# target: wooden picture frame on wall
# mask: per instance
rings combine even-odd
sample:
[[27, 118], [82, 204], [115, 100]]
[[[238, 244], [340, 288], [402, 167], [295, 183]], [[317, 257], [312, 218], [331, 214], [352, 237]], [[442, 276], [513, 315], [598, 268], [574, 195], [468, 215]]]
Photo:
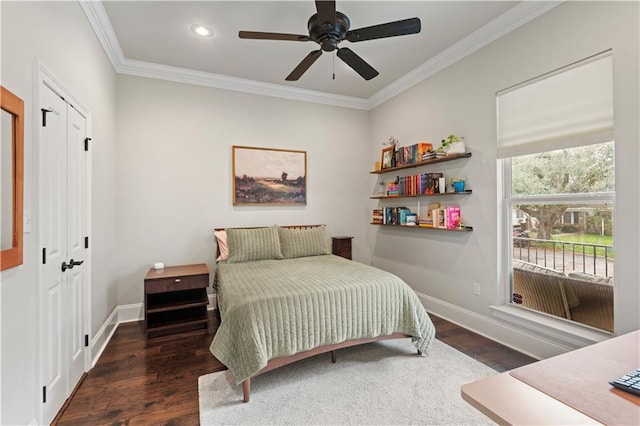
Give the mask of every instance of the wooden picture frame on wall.
[[1, 135], [0, 140], [2, 144], [0, 152], [0, 167], [2, 179], [2, 185], [0, 189], [0, 208], [1, 212], [0, 235], [0, 270], [4, 270], [18, 266], [23, 263], [23, 204], [24, 166], [24, 101], [4, 87], [0, 86], [1, 121], [0, 128]]
[[240, 146], [232, 146], [232, 167], [233, 171], [232, 182], [233, 206], [249, 205], [276, 205], [280, 206], [293, 205], [306, 205], [306, 151]]
[[393, 146], [387, 146], [389, 147], [385, 147], [382, 151], [381, 160], [381, 168], [383, 169], [392, 167], [392, 159], [395, 153], [395, 147]]

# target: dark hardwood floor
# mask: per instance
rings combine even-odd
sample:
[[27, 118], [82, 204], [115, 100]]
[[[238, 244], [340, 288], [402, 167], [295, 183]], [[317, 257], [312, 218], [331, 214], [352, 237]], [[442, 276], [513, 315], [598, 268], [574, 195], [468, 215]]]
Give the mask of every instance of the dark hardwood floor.
[[[94, 424], [132, 425], [141, 424], [195, 425], [199, 423], [198, 392], [197, 377], [226, 368], [209, 352], [209, 345], [218, 325], [216, 315], [210, 310], [211, 326], [208, 333], [188, 333], [147, 339], [141, 322], [120, 325], [94, 368], [90, 370], [54, 422], [61, 425]], [[430, 315], [436, 327], [436, 335], [438, 339], [498, 371], [504, 371], [534, 362], [534, 359], [506, 347], [433, 315]]]

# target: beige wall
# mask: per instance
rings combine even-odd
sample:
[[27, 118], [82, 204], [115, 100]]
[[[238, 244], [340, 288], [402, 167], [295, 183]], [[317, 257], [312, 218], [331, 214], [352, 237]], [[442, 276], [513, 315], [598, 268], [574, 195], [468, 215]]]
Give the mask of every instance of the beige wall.
[[[326, 224], [330, 235], [354, 235], [354, 258], [368, 263], [371, 255], [365, 242], [368, 187], [366, 178], [370, 165], [363, 154], [368, 149], [369, 125], [367, 112], [129, 76], [118, 76], [118, 221], [119, 263], [118, 292], [119, 304], [141, 303], [144, 275], [155, 261], [161, 261], [168, 265], [207, 262], [213, 271], [215, 250], [212, 231], [214, 227], [280, 224]], [[250, 146], [307, 151], [307, 206], [232, 207], [231, 180], [231, 145]]]
[[[481, 320], [492, 318], [490, 305], [504, 303], [506, 293], [499, 290], [506, 284], [498, 273], [500, 256], [500, 195], [497, 190], [498, 172], [496, 160], [496, 92], [505, 88], [605, 50], [613, 48], [615, 112], [616, 166], [616, 200], [615, 232], [616, 258], [615, 331], [621, 333], [640, 328], [640, 320], [634, 312], [640, 297], [637, 265], [640, 253], [638, 239], [639, 174], [638, 163], [640, 134], [638, 126], [639, 60], [639, 11], [637, 2], [567, 2], [392, 99], [371, 112], [372, 138], [370, 160], [376, 159], [382, 141], [394, 134], [403, 145], [427, 139], [438, 145], [440, 140], [450, 133], [464, 135], [472, 158], [434, 165], [429, 171], [444, 171], [449, 178], [458, 175], [467, 177], [472, 196], [438, 200], [448, 203], [459, 202], [466, 223], [474, 227], [473, 233], [458, 234], [391, 229], [371, 229], [368, 237], [372, 245], [374, 264], [398, 274], [420, 292], [438, 301], [432, 309], [460, 313], [456, 320], [474, 329]], [[475, 297], [472, 291], [474, 281], [480, 284], [481, 294]]]
[[78, 98], [93, 112], [93, 143], [91, 152], [93, 160], [92, 248], [93, 254], [91, 287], [92, 301], [91, 334], [95, 334], [116, 306], [115, 263], [116, 250], [115, 233], [116, 148], [115, 141], [115, 108], [116, 84], [115, 73], [86, 18], [77, 2], [1, 2], [1, 83], [25, 101], [25, 176], [24, 209], [32, 214], [32, 232], [24, 235], [24, 265], [0, 273], [2, 351], [0, 368], [1, 384], [0, 424], [27, 424], [38, 420], [42, 384], [39, 377], [40, 353], [38, 346], [39, 296], [36, 278], [38, 255], [36, 170], [37, 166], [33, 136], [35, 111], [32, 85], [34, 80], [33, 62], [36, 57]]

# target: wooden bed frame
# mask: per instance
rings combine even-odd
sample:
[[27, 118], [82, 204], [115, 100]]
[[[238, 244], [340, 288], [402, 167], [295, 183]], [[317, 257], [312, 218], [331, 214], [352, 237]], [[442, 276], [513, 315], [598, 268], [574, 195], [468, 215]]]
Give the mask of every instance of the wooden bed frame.
[[[336, 362], [335, 350], [380, 341], [393, 339], [408, 338], [412, 336], [402, 333], [392, 333], [394, 334], [380, 336], [369, 338], [363, 338], [347, 340], [341, 343], [319, 346], [309, 350], [301, 352], [288, 356], [274, 358], [268, 361], [266, 366], [251, 377], [242, 382], [243, 394], [243, 402], [249, 402], [250, 398], [250, 383], [251, 379], [257, 376], [270, 371], [304, 359], [325, 353], [331, 352], [331, 357], [332, 363]], [[300, 229], [308, 229], [318, 227], [324, 225], [289, 225], [281, 227], [287, 228]], [[219, 248], [216, 243], [216, 259], [220, 255]], [[260, 227], [245, 227], [240, 229], [254, 229]], [[215, 228], [215, 231], [227, 230], [225, 228]], [[221, 320], [218, 306], [215, 307], [218, 312], [219, 320]], [[417, 354], [421, 354], [419, 350]]]

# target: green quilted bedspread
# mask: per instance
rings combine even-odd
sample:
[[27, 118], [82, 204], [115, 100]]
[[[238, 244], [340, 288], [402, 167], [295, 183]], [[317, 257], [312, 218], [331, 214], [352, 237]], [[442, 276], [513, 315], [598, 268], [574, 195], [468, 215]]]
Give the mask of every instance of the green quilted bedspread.
[[332, 255], [323, 255], [284, 260], [265, 260], [242, 263], [218, 262], [214, 279], [222, 321], [210, 346], [211, 351], [233, 374], [238, 384], [264, 368], [270, 359], [290, 355], [324, 345], [339, 343], [346, 340], [392, 334], [398, 332], [410, 335], [416, 348], [425, 354], [435, 334], [435, 328], [414, 291], [397, 276], [373, 267]]

